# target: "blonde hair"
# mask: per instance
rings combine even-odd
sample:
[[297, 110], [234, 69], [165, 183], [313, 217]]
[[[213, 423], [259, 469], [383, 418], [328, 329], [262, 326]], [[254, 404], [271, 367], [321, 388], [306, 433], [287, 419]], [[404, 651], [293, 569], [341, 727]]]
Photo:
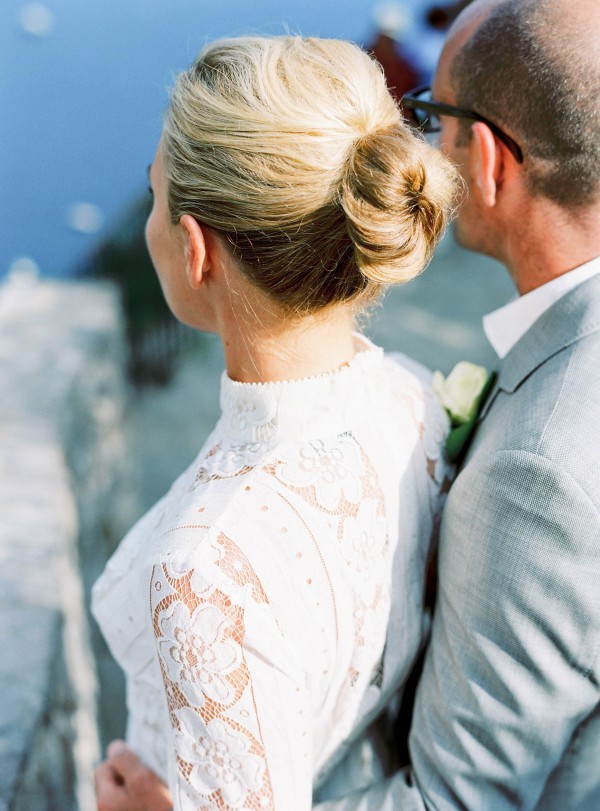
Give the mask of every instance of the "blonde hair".
[[355, 45], [345, 41], [292, 37], [248, 37], [219, 40], [203, 49], [190, 69], [177, 78], [164, 124], [163, 143], [170, 214], [174, 224], [186, 213], [223, 234], [248, 278], [288, 312], [304, 314], [341, 301], [374, 299], [384, 285], [405, 282], [424, 269], [446, 225], [455, 190], [455, 168], [405, 124], [377, 63]]

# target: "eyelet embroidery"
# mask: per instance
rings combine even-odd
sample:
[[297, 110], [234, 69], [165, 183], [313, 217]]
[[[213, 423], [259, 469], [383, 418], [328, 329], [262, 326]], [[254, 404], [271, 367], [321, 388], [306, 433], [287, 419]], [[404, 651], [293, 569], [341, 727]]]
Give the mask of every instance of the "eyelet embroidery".
[[[297, 566], [298, 597], [312, 607], [318, 622], [315, 655], [320, 663], [311, 686], [310, 701], [329, 688], [332, 672], [336, 677], [336, 734], [321, 745], [318, 758], [311, 749], [311, 711], [303, 690], [292, 715], [304, 718], [306, 726], [298, 732], [299, 760], [311, 783], [348, 749], [344, 740], [360, 721], [364, 700], [386, 684], [388, 659], [384, 659], [385, 631], [390, 610], [390, 555], [394, 548], [386, 530], [385, 477], [363, 447], [339, 415], [339, 399], [328, 404], [327, 419], [346, 426], [343, 433], [330, 433], [314, 418], [315, 439], [297, 442], [278, 439], [277, 411], [257, 406], [239, 409], [237, 424], [257, 441], [242, 441], [228, 436], [226, 422], [218, 426], [195, 465], [195, 473], [182, 478], [160, 513], [164, 518], [151, 540], [160, 556], [148, 585], [158, 657], [146, 670], [135, 671], [134, 652], [124, 651], [131, 658], [134, 690], [147, 690], [136, 699], [136, 726], [161, 738], [157, 763], [165, 763], [166, 733], [157, 708], [160, 686], [152, 684], [151, 669], [160, 666], [173, 734], [171, 767], [177, 772], [177, 800], [183, 810], [203, 808], [273, 809], [274, 799], [268, 746], [277, 748], [269, 727], [264, 739], [252, 676], [244, 651], [250, 604], [268, 611], [270, 580], [260, 580], [244, 546], [244, 521], [276, 521], [269, 543], [289, 548], [289, 566]], [[427, 510], [435, 511], [444, 472], [436, 437], [445, 435], [445, 421], [428, 404], [427, 392], [401, 372], [386, 389], [386, 406], [399, 415], [403, 437], [418, 441], [416, 455], [424, 520], [428, 522]], [[338, 600], [342, 596], [353, 612], [344, 615], [344, 644], [351, 645], [347, 674], [336, 674], [333, 656]], [[223, 533], [214, 522], [229, 501], [237, 500], [239, 534]], [[123, 580], [149, 541], [145, 536], [137, 542], [137, 553], [116, 558], [110, 575]], [[340, 572], [347, 572], [348, 593], [338, 592]], [[254, 431], [266, 427], [259, 440]]]

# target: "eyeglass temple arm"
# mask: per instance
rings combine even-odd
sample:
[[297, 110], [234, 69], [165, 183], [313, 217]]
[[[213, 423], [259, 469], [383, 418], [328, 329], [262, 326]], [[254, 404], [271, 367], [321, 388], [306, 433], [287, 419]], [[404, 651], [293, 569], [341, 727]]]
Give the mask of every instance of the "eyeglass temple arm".
[[401, 104], [410, 109], [420, 109], [430, 112], [460, 118], [465, 118], [483, 123], [488, 126], [497, 138], [502, 141], [519, 163], [523, 163], [523, 156], [522, 151], [516, 142], [495, 124], [477, 113], [440, 102], [429, 102], [425, 100], [421, 100], [417, 98], [417, 93], [430, 88], [422, 88], [412, 94], [408, 94], [403, 97]]

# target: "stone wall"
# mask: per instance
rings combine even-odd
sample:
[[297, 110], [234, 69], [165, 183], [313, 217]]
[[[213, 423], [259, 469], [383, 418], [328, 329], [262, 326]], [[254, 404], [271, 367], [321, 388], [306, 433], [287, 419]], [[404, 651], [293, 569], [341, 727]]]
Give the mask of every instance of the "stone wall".
[[124, 379], [125, 348], [118, 296], [108, 284], [49, 282], [23, 276], [10, 278], [0, 289], [0, 597], [0, 811], [94, 810], [93, 769], [100, 755], [97, 713], [97, 679], [86, 609], [89, 587], [101, 568], [130, 508], [123, 483], [125, 461], [123, 424], [126, 390]]

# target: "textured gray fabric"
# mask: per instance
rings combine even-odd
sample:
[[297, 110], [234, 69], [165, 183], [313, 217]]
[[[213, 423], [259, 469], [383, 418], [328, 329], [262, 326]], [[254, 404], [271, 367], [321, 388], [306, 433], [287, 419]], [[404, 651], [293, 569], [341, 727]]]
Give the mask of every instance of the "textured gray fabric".
[[431, 644], [417, 698], [411, 742], [414, 769], [428, 808], [600, 810], [600, 513], [600, 277], [595, 277], [561, 299], [533, 325], [502, 363], [497, 384], [465, 464], [450, 493], [443, 520], [439, 568], [440, 586]]
[[439, 590], [431, 641], [417, 695], [410, 741], [413, 773], [401, 773], [367, 793], [322, 807], [331, 811], [392, 811], [411, 809], [502, 811], [506, 809], [539, 809], [543, 811], [600, 811], [600, 276], [596, 276], [573, 290], [542, 315], [502, 362], [496, 387], [488, 401], [468, 457], [451, 490], [444, 513], [440, 543]]

